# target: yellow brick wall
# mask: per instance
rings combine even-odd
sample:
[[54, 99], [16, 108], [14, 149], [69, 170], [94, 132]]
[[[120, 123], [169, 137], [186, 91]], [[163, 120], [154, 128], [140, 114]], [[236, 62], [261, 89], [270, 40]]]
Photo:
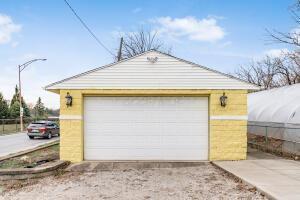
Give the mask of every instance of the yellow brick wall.
[[83, 149], [82, 128], [82, 120], [61, 120], [60, 123], [61, 132], [60, 145], [60, 159], [63, 160], [68, 160], [72, 162], [79, 162], [83, 160]]
[[[164, 95], [169, 96], [178, 95], [201, 96], [209, 96], [209, 116], [243, 116], [247, 115], [247, 90], [98, 90], [94, 90], [61, 90], [60, 93], [61, 108], [60, 112], [61, 116], [78, 116], [83, 117], [83, 96], [93, 96], [97, 95], [114, 96], [118, 95], [123, 96], [132, 96], [143, 95], [160, 96]], [[209, 160], [238, 160], [246, 158], [247, 140], [246, 134], [247, 124], [247, 120], [210, 120], [209, 131]], [[63, 160], [69, 160], [73, 162], [78, 162], [83, 160], [83, 119], [60, 119], [61, 129], [61, 134], [60, 157]], [[65, 97], [68, 91], [73, 98], [73, 103], [72, 107], [67, 108], [65, 104]], [[228, 95], [228, 105], [225, 107], [221, 107], [219, 100], [224, 91], [227, 97]]]
[[247, 92], [245, 91], [238, 90], [236, 91], [225, 91], [225, 95], [228, 97], [227, 102], [227, 106], [225, 107], [220, 106], [220, 102], [219, 98], [223, 95], [223, 91], [212, 91], [211, 95], [210, 96], [210, 103], [211, 107], [210, 111], [210, 115], [237, 115], [247, 115]]
[[247, 130], [247, 122], [242, 120], [210, 120], [210, 147], [209, 160], [237, 160], [246, 159], [247, 143], [246, 128]]
[[[210, 139], [209, 160], [235, 160], [246, 159], [247, 145], [247, 120], [210, 120]], [[226, 96], [228, 96], [228, 103], [226, 107], [220, 106], [219, 98], [223, 93], [223, 91], [214, 91], [210, 96], [210, 116], [243, 116], [247, 115], [247, 91], [240, 90], [236, 91], [225, 91]]]
[[[74, 91], [69, 91], [60, 90], [60, 116], [62, 117], [66, 116], [71, 118], [69, 119], [60, 119], [60, 130], [61, 134], [60, 139], [60, 160], [68, 160], [72, 162], [79, 162], [83, 160], [83, 119], [70, 119], [73, 117], [82, 117], [83, 109], [83, 100], [81, 91], [72, 90]], [[67, 91], [73, 97], [73, 102], [71, 107], [67, 107], [65, 101], [66, 103], [65, 96], [67, 95]]]

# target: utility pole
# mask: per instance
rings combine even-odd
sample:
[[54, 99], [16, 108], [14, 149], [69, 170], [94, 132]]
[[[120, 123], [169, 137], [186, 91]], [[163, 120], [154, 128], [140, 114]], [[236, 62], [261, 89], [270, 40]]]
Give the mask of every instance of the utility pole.
[[19, 110], [20, 118], [20, 130], [22, 133], [23, 129], [23, 110], [22, 101], [21, 86], [21, 67], [20, 65], [18, 66], [19, 72], [19, 92], [18, 96], [19, 98], [19, 102], [20, 112]]
[[32, 60], [31, 60], [23, 64], [18, 66], [19, 84], [19, 97], [20, 113], [20, 130], [22, 133], [23, 129], [23, 113], [24, 109], [23, 108], [22, 101], [21, 84], [21, 72], [29, 65], [34, 62], [39, 61], [45, 61], [48, 59], [34, 59]]
[[120, 45], [118, 53], [118, 59], [117, 57], [118, 60], [116, 61], [120, 61], [122, 57], [122, 51], [123, 41], [123, 37], [121, 37], [120, 41]]

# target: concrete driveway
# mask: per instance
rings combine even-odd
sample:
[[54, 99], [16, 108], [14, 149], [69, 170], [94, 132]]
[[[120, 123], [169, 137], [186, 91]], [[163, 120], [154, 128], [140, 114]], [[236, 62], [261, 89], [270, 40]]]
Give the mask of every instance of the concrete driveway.
[[265, 153], [251, 150], [247, 160], [241, 161], [222, 161], [214, 162], [216, 165], [241, 179], [245, 182], [255, 187], [264, 194], [271, 199], [277, 199], [300, 200], [300, 162], [291, 160], [284, 159]]
[[16, 153], [22, 151], [34, 148], [41, 145], [46, 144], [53, 141], [59, 140], [59, 137], [54, 137], [51, 139], [41, 139], [35, 138], [37, 139], [31, 140], [29, 139], [26, 133], [17, 133], [15, 134], [0, 136], [0, 157], [6, 156], [10, 154]]

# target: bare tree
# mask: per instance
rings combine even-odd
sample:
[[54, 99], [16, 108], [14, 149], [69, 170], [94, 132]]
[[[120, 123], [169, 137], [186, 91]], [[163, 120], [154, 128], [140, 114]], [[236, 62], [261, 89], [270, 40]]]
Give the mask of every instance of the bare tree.
[[[300, 47], [300, 31], [299, 29], [295, 29], [289, 32], [282, 32], [275, 30], [270, 31], [270, 30], [267, 29], [268, 34], [271, 36], [271, 42], [280, 43], [282, 43], [294, 46], [295, 47]], [[300, 26], [300, 22], [299, 20], [299, 24]]]
[[[276, 70], [280, 78], [278, 79], [281, 81], [280, 85], [290, 85], [295, 84], [300, 82], [300, 69], [299, 67], [293, 59], [291, 59], [291, 56], [293, 55], [287, 54], [283, 57], [280, 57], [274, 58], [274, 62]], [[295, 58], [297, 61], [298, 59], [297, 57], [297, 59]]]
[[294, 29], [288, 32], [284, 32], [276, 30], [268, 30], [267, 28], [267, 31], [270, 36], [272, 42], [287, 44], [297, 48], [300, 47], [300, 29], [298, 28], [300, 25], [300, 0], [296, 0], [296, 3], [291, 6], [290, 11], [292, 18], [293, 18], [297, 28]]
[[122, 59], [130, 58], [131, 57], [149, 50], [158, 50], [169, 54], [171, 52], [171, 48], [168, 47], [160, 40], [158, 38], [157, 32], [151, 31], [147, 31], [143, 29], [142, 29], [137, 32], [133, 32], [127, 33], [124, 37], [122, 51], [121, 55]]
[[272, 57], [268, 56], [258, 61], [253, 61], [249, 64], [245, 66], [242, 66], [235, 71], [235, 75], [240, 78], [251, 83], [259, 85], [264, 89], [268, 89], [272, 88], [286, 85], [290, 85], [300, 83], [300, 70], [299, 66], [295, 62], [295, 61], [291, 59], [289, 54], [286, 54], [279, 57]]
[[300, 56], [299, 52], [295, 51], [291, 54], [289, 54], [289, 60], [292, 65], [291, 69], [289, 70], [291, 70], [294, 77], [294, 83], [300, 83]]
[[259, 61], [253, 61], [249, 64], [246, 66], [241, 66], [235, 71], [235, 75], [241, 79], [260, 86], [264, 89], [268, 89], [279, 86], [279, 82], [277, 74], [276, 64], [277, 60], [276, 62], [272, 57], [266, 56], [265, 58]]
[[[291, 47], [289, 51], [282, 51], [281, 55], [274, 57], [267, 56], [259, 61], [253, 61], [248, 65], [242, 66], [236, 70], [235, 74], [240, 78], [249, 82], [262, 86], [263, 89], [269, 89], [275, 87], [300, 83], [300, 28], [296, 28], [291, 31], [287, 32], [282, 32], [275, 30], [267, 30], [270, 36], [272, 42], [280, 43]], [[300, 0], [297, 0], [295, 4], [291, 7], [290, 11], [294, 20], [296, 24], [296, 27], [300, 27]]]

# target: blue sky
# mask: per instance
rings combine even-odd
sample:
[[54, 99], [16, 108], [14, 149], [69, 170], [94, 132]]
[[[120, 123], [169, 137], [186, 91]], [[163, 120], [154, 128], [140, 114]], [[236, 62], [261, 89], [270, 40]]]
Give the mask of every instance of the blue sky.
[[[288, 10], [295, 0], [253, 0], [249, 1], [231, 0], [223, 1], [219, 0], [159, 1], [136, 1], [132, 0], [124, 1], [69, 0], [69, 2], [78, 13], [107, 47], [115, 52], [118, 46], [119, 38], [119, 33], [133, 32], [143, 27], [149, 30], [157, 30], [161, 39], [168, 46], [172, 47], [172, 55], [227, 73], [231, 73], [239, 66], [270, 53], [275, 54], [281, 49], [288, 48], [277, 44], [269, 44], [265, 28], [286, 31], [296, 28]], [[29, 103], [35, 103], [40, 95], [46, 106], [54, 108], [59, 108], [59, 96], [45, 91], [41, 87], [56, 81], [114, 61], [112, 56], [108, 53], [95, 42], [77, 20], [66, 5], [63, 0], [0, 0], [0, 90], [7, 99], [11, 99], [17, 80], [17, 65], [33, 58], [47, 58], [47, 62], [37, 62], [28, 67], [22, 74], [24, 99]]]

